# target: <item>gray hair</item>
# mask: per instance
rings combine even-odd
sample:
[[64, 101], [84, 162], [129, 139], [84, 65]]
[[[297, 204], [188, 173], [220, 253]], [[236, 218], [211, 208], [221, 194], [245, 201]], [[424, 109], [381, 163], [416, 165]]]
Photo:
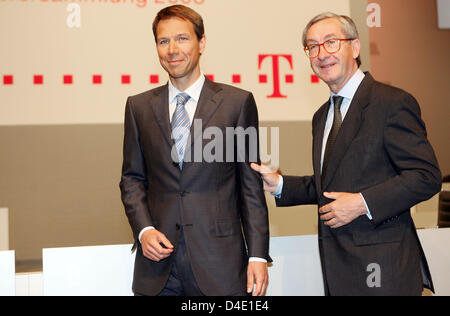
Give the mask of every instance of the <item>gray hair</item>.
[[[333, 18], [337, 19], [341, 22], [342, 30], [343, 34], [350, 39], [359, 39], [359, 34], [356, 25], [353, 20], [349, 17], [344, 15], [338, 15], [330, 12], [326, 12], [320, 14], [316, 16], [308, 23], [303, 32], [302, 42], [304, 47], [308, 46], [307, 45], [307, 40], [306, 36], [309, 29], [315, 24], [323, 20]], [[361, 64], [361, 58], [359, 55], [356, 59], [359, 68]]]

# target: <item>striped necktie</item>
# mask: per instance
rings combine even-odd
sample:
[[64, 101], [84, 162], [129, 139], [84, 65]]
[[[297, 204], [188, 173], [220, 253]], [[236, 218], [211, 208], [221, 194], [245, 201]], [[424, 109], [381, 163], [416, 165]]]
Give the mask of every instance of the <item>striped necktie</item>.
[[323, 163], [322, 168], [322, 174], [321, 178], [322, 182], [324, 181], [327, 167], [329, 159], [331, 155], [337, 136], [342, 124], [342, 115], [340, 109], [344, 98], [341, 96], [333, 96], [334, 108], [334, 118], [332, 127], [328, 138], [324, 155]]
[[175, 111], [173, 115], [171, 124], [172, 130], [172, 136], [175, 142], [175, 145], [179, 160], [178, 161], [179, 167], [181, 171], [183, 164], [184, 153], [190, 130], [190, 120], [187, 112], [185, 108], [186, 103], [190, 100], [190, 96], [185, 93], [180, 93], [177, 97], [177, 103]]

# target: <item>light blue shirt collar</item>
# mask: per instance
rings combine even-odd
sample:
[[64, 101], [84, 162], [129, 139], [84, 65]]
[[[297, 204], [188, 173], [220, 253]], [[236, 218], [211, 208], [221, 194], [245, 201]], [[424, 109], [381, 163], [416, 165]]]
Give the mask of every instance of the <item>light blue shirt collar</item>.
[[331, 97], [338, 95], [348, 99], [352, 100], [358, 88], [365, 77], [365, 75], [359, 68], [351, 78], [339, 92], [339, 93], [335, 94], [331, 91], [330, 90]]

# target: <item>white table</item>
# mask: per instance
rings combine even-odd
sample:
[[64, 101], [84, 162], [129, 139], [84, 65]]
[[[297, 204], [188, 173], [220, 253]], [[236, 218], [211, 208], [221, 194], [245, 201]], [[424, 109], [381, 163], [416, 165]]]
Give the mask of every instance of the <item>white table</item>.
[[[131, 253], [131, 245], [119, 245], [115, 246], [105, 246], [43, 249], [43, 271], [44, 295], [133, 295], [131, 288], [134, 264], [134, 257]], [[270, 278], [267, 295], [272, 296], [312, 296], [324, 294], [317, 239], [316, 235], [304, 236], [272, 237], [270, 241], [271, 255], [274, 262], [269, 268], [269, 274]], [[450, 295], [450, 252], [448, 248], [450, 241], [450, 229], [432, 229], [418, 231], [429, 263], [437, 295]]]
[[15, 296], [15, 251], [0, 251], [0, 296]]

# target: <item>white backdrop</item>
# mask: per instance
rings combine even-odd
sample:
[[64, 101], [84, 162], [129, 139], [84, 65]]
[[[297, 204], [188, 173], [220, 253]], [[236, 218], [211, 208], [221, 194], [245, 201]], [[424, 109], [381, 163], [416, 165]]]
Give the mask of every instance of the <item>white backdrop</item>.
[[450, 29], [450, 1], [446, 0], [437, 0], [438, 16], [438, 23], [440, 28], [443, 29]]
[[[127, 96], [142, 92], [166, 82], [167, 78], [158, 61], [151, 26], [156, 13], [170, 2], [163, 0], [133, 1], [129, 0], [4, 0], [0, 2], [0, 41], [2, 45], [0, 52], [0, 125], [81, 124], [122, 123], [125, 103]], [[207, 48], [202, 60], [202, 71], [213, 76], [216, 81], [232, 84], [233, 75], [240, 75], [240, 82], [234, 85], [254, 92], [262, 121], [311, 120], [314, 112], [327, 97], [329, 91], [323, 83], [311, 83], [311, 69], [302, 49], [301, 34], [306, 23], [316, 14], [326, 11], [333, 11], [342, 14], [350, 14], [349, 0], [319, 0], [313, 2], [294, 0], [203, 0], [192, 1], [190, 6], [204, 16], [207, 39]], [[79, 5], [80, 27], [68, 27], [67, 20], [74, 12], [66, 10], [69, 4]], [[159, 75], [159, 83], [150, 84], [150, 75]], [[101, 84], [93, 84], [93, 75], [101, 75]], [[72, 84], [64, 84], [63, 77], [71, 76]], [[128, 76], [130, 84], [121, 82], [122, 75]], [[268, 98], [275, 94], [286, 97]], [[274, 85], [277, 77], [280, 85]]]

